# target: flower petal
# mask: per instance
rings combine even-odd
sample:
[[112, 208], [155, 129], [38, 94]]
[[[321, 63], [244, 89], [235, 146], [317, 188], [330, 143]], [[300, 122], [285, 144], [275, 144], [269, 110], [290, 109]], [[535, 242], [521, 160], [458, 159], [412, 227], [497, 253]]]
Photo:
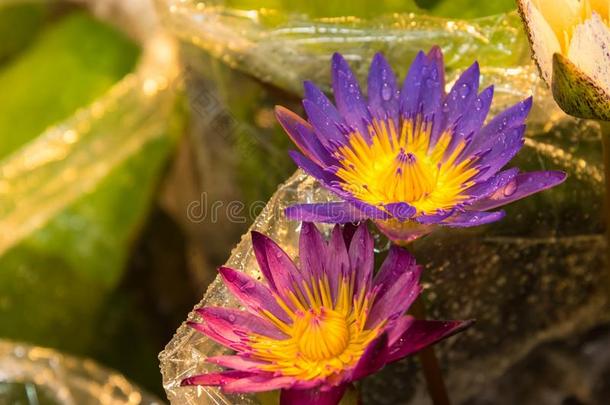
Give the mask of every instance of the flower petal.
[[400, 95], [400, 112], [403, 118], [403, 119], [415, 117], [420, 108], [420, 96], [423, 71], [426, 67], [427, 63], [427, 58], [423, 51], [419, 51], [410, 67], [406, 77], [404, 80]]
[[421, 272], [421, 267], [415, 266], [410, 268], [411, 271], [404, 272], [398, 277], [394, 281], [385, 291], [385, 293], [376, 296], [368, 317], [366, 324], [366, 328], [372, 328], [381, 322], [395, 316], [403, 314], [411, 305], [421, 292], [422, 288], [419, 284], [419, 279]]
[[300, 286], [303, 280], [301, 273], [288, 255], [270, 238], [253, 230], [252, 234], [252, 243], [254, 252], [261, 271], [268, 280], [270, 285], [281, 297], [285, 298], [287, 303], [289, 303], [288, 294], [292, 290], [294, 285]]
[[219, 270], [225, 284], [232, 294], [251, 312], [255, 314], [259, 314], [261, 310], [267, 310], [276, 317], [286, 323], [290, 322], [290, 319], [284, 310], [278, 305], [269, 288], [251, 277], [239, 271], [226, 267], [221, 267]]
[[203, 307], [195, 310], [204, 318], [205, 322], [216, 323], [216, 320], [221, 320], [229, 324], [231, 329], [231, 333], [241, 337], [253, 334], [253, 333], [270, 337], [278, 340], [288, 338], [285, 334], [276, 328], [270, 321], [239, 309], [220, 307]]
[[402, 222], [411, 218], [415, 215], [417, 211], [416, 208], [404, 202], [395, 203], [385, 204], [384, 207], [390, 214], [393, 217]]
[[[605, 91], [606, 95], [610, 96], [610, 29], [597, 12], [593, 11], [590, 18], [586, 19], [583, 23], [575, 26], [567, 55], [570, 60], [594, 82]], [[604, 18], [610, 18], [608, 14]]]
[[348, 255], [347, 246], [341, 227], [337, 224], [333, 229], [327, 249], [325, 268], [325, 272], [328, 278], [332, 297], [335, 301], [339, 283], [339, 276], [348, 272], [350, 268], [350, 260]]
[[195, 385], [210, 386], [221, 386], [240, 379], [250, 377], [257, 374], [255, 373], [240, 371], [231, 370], [215, 373], [204, 374], [186, 378], [181, 381], [181, 386], [191, 386]]
[[307, 157], [319, 165], [330, 166], [336, 164], [336, 160], [332, 157], [323, 144], [319, 141], [310, 124], [293, 112], [281, 106], [277, 106], [275, 109], [276, 118], [294, 143]]
[[368, 346], [362, 355], [352, 372], [350, 380], [355, 381], [376, 372], [384, 366], [387, 362], [389, 354], [388, 337], [386, 333], [383, 333], [372, 341]]
[[337, 108], [348, 125], [358, 130], [364, 139], [371, 139], [365, 121], [370, 121], [371, 118], [358, 82], [350, 67], [343, 57], [339, 53], [335, 53], [332, 58], [332, 86], [335, 98]]
[[367, 291], [367, 289], [371, 287], [374, 263], [373, 240], [366, 223], [362, 223], [356, 231], [351, 241], [349, 248], [349, 257], [352, 271], [354, 272], [354, 278], [355, 282], [354, 289], [354, 296], [358, 296], [361, 290]]
[[482, 157], [476, 162], [476, 165], [485, 169], [475, 176], [477, 182], [485, 181], [493, 176], [513, 158], [522, 147], [524, 143], [525, 124], [520, 126], [511, 128], [502, 133], [493, 145], [490, 145], [490, 149], [482, 153]]
[[407, 330], [395, 342], [390, 348], [388, 354], [388, 363], [394, 361], [398, 360], [415, 353], [420, 350], [428, 346], [432, 345], [465, 329], [471, 325], [474, 321], [444, 321], [422, 320], [415, 320]]
[[299, 166], [302, 169], [308, 174], [315, 178], [327, 187], [331, 187], [331, 183], [337, 181], [338, 179], [334, 174], [318, 165], [310, 159], [304, 156], [300, 153], [296, 151], [292, 150], [288, 153], [298, 167]]
[[502, 219], [505, 215], [504, 211], [489, 212], [475, 211], [468, 211], [454, 215], [441, 223], [444, 225], [451, 227], [472, 227], [491, 223]]
[[299, 238], [299, 244], [300, 266], [304, 279], [308, 281], [313, 278], [318, 279], [322, 277], [324, 270], [326, 247], [326, 243], [322, 235], [314, 224], [310, 222], [303, 222]]
[[219, 356], [214, 356], [206, 358], [206, 362], [218, 365], [223, 367], [240, 371], [253, 372], [257, 373], [260, 372], [262, 367], [270, 363], [237, 355], [221, 355]]
[[356, 222], [368, 219], [370, 217], [358, 209], [353, 204], [346, 202], [332, 202], [328, 203], [306, 204], [299, 204], [288, 207], [285, 212], [286, 217], [292, 220], [310, 222], [331, 223], [335, 224]]
[[398, 341], [407, 329], [411, 327], [416, 320], [413, 316], [409, 315], [405, 315], [391, 321], [386, 328], [386, 332], [388, 336], [388, 346], [391, 347]]
[[223, 391], [233, 393], [249, 393], [269, 391], [291, 387], [297, 381], [294, 377], [280, 376], [274, 377], [270, 375], [253, 375], [251, 376], [235, 380], [222, 385]]
[[520, 174], [503, 187], [499, 188], [495, 193], [487, 198], [478, 201], [473, 204], [472, 208], [478, 210], [487, 210], [496, 208], [526, 197], [533, 194], [550, 188], [563, 182], [567, 176], [564, 172], [556, 171], [539, 171]]
[[398, 122], [399, 100], [399, 94], [397, 87], [396, 76], [388, 62], [381, 53], [376, 53], [372, 60], [368, 77], [368, 84], [367, 88], [370, 111], [373, 117], [379, 120], [391, 119], [396, 123]]
[[476, 61], [468, 69], [464, 71], [454, 84], [447, 96], [443, 105], [443, 125], [439, 127], [440, 131], [455, 123], [461, 117], [465, 115], [464, 112], [468, 106], [472, 104], [478, 93], [480, 72], [479, 65]]
[[304, 85], [305, 97], [303, 105], [308, 117], [308, 120], [315, 129], [321, 143], [328, 148], [333, 148], [338, 144], [342, 144], [347, 141], [347, 137], [340, 129], [343, 119], [335, 107], [321, 90], [311, 82], [305, 81]]
[[490, 148], [499, 141], [506, 132], [512, 128], [524, 126], [523, 125], [532, 107], [532, 97], [528, 97], [520, 102], [508, 108], [496, 116], [477, 133], [475, 135], [472, 142], [465, 151], [464, 158], [472, 154], [482, 152]]
[[244, 350], [246, 347], [245, 337], [235, 334], [233, 328], [228, 322], [221, 320], [215, 320], [217, 321], [200, 323], [192, 322], [187, 322], [187, 325], [208, 337], [218, 343], [222, 345], [237, 351], [240, 350]]
[[[503, 189], [509, 185], [519, 173], [519, 168], [512, 168], [501, 172], [489, 179], [474, 185], [463, 192], [464, 195], [468, 195], [471, 199], [470, 201], [475, 201], [491, 195], [501, 189]], [[469, 208], [472, 208], [472, 204]], [[477, 207], [476, 210], [480, 210]]]
[[338, 404], [346, 391], [347, 385], [342, 383], [341, 385], [329, 388], [323, 391], [319, 388], [305, 389], [283, 389], [281, 392], [280, 401], [280, 405], [334, 405]]
[[417, 265], [414, 257], [405, 249], [392, 244], [389, 250], [388, 254], [374, 278], [373, 285], [378, 291], [376, 297], [378, 298], [384, 295], [387, 291], [396, 281], [400, 276], [406, 272], [421, 271], [421, 269], [416, 269]]

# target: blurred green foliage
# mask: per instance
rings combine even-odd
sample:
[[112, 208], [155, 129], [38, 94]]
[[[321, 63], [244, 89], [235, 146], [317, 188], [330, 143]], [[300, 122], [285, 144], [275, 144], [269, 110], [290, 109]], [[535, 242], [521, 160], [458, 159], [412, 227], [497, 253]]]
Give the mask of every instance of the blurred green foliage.
[[0, 66], [16, 54], [26, 48], [37, 36], [43, 26], [44, 19], [47, 13], [47, 9], [41, 3], [27, 3], [4, 6], [0, 6], [0, 36], [3, 40], [0, 43]]
[[[50, 125], [68, 117], [78, 108], [86, 105], [110, 88], [116, 81], [132, 69], [138, 56], [138, 48], [124, 36], [83, 12], [74, 12], [45, 28], [30, 48], [18, 54], [14, 60], [0, 71], [0, 131], [3, 135], [0, 145], [0, 159], [35, 137]], [[3, 29], [10, 39], [2, 42], [12, 42], [12, 32], [6, 26], [20, 26], [21, 22], [17, 20], [5, 25]]]

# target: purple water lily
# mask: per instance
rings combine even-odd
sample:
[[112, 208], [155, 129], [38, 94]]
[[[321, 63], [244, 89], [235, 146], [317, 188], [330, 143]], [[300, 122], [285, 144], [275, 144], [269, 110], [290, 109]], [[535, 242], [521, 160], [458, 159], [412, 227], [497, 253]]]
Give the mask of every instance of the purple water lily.
[[198, 308], [203, 322], [189, 325], [237, 353], [212, 357], [206, 361], [225, 367], [226, 371], [194, 376], [183, 380], [182, 385], [220, 386], [224, 391], [242, 393], [281, 389], [281, 404], [337, 404], [350, 383], [377, 371], [385, 365], [412, 354], [467, 327], [471, 322], [418, 320], [405, 313], [421, 291], [419, 280], [421, 269], [407, 250], [393, 246], [377, 274], [373, 274], [373, 240], [364, 224], [357, 227], [335, 225], [328, 243], [312, 223], [303, 223], [300, 238], [300, 267], [296, 266], [284, 251], [273, 241], [260, 233], [252, 232], [253, 249], [265, 282], [260, 282], [238, 271], [224, 267], [219, 269], [223, 282], [244, 307], [246, 311], [217, 307]]
[[291, 156], [296, 164], [341, 198], [340, 202], [294, 205], [285, 211], [290, 219], [315, 222], [342, 223], [371, 219], [395, 242], [407, 242], [430, 231], [434, 225], [469, 227], [497, 221], [503, 217], [503, 211], [488, 211], [561, 183], [566, 177], [564, 172], [548, 171], [521, 173], [517, 168], [503, 169], [524, 144], [525, 121], [533, 101], [528, 98], [507, 109], [484, 125], [493, 98], [493, 85], [479, 92], [479, 67], [476, 62], [461, 75], [446, 95], [443, 58], [440, 48], [434, 46], [429, 53], [419, 52], [411, 66], [402, 87], [398, 88], [394, 72], [380, 52], [373, 57], [368, 78], [368, 101], [361, 92], [359, 83], [341, 54], [334, 54], [332, 61], [332, 86], [337, 107], [312, 83], [305, 82], [305, 98], [303, 103], [309, 121], [280, 106], [276, 110], [277, 118], [302, 153], [291, 151]]

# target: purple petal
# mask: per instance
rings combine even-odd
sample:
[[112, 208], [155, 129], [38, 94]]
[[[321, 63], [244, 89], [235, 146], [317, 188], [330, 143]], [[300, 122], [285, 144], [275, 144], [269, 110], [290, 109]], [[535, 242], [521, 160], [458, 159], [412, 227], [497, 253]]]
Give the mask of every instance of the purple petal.
[[419, 51], [410, 67], [402, 87], [400, 94], [400, 112], [404, 119], [414, 117], [419, 110], [420, 102], [421, 83], [422, 79], [423, 71], [427, 63], [427, 58], [423, 51]]
[[292, 291], [294, 285], [300, 286], [303, 279], [299, 271], [289, 256], [270, 238], [260, 233], [252, 231], [252, 244], [255, 255], [262, 272], [268, 280], [270, 285], [281, 297], [288, 298], [288, 292]]
[[314, 388], [305, 390], [299, 389], [285, 389], [281, 391], [280, 401], [280, 405], [334, 405], [338, 404], [346, 391], [347, 385], [342, 383], [340, 386], [330, 387], [324, 391], [318, 388]]
[[[463, 194], [470, 196], [474, 201], [488, 196], [500, 189], [503, 189], [515, 179], [519, 172], [519, 168], [512, 168], [501, 172], [489, 179], [473, 186], [464, 191]], [[472, 209], [472, 206], [468, 207]], [[476, 210], [481, 210], [477, 208]]]
[[303, 222], [301, 226], [301, 230], [299, 238], [299, 248], [300, 266], [302, 273], [304, 279], [308, 281], [312, 278], [321, 280], [324, 270], [326, 247], [326, 243], [322, 235], [314, 224], [310, 222]]
[[391, 119], [398, 124], [399, 96], [397, 89], [396, 77], [390, 65], [381, 53], [376, 53], [372, 60], [369, 72], [367, 89], [368, 93], [369, 107], [372, 115], [379, 120]]
[[444, 220], [454, 214], [455, 211], [452, 209], [447, 210], [439, 210], [434, 214], [421, 214], [414, 218], [418, 223], [426, 225], [441, 223]]
[[225, 284], [232, 294], [252, 313], [257, 314], [262, 310], [267, 310], [279, 319], [286, 323], [290, 322], [290, 319], [284, 310], [278, 305], [269, 288], [263, 284], [239, 271], [226, 267], [221, 267], [219, 270]]
[[459, 213], [442, 222], [443, 225], [451, 227], [472, 227], [491, 223], [502, 219], [505, 215], [504, 211], [489, 212], [477, 211], [466, 211], [468, 212]]
[[358, 82], [347, 62], [339, 53], [334, 53], [332, 60], [332, 85], [336, 103], [338, 109], [348, 125], [358, 130], [364, 139], [371, 139], [365, 121], [370, 121], [370, 116]]
[[436, 125], [440, 125], [441, 116], [440, 109], [442, 101], [445, 95], [444, 92], [445, 85], [443, 56], [441, 49], [437, 46], [433, 46], [427, 55], [427, 69], [423, 70], [421, 79], [423, 86], [420, 94], [424, 117], [435, 117], [437, 121]]
[[285, 334], [279, 330], [269, 321], [265, 319], [238, 309], [219, 307], [203, 307], [196, 310], [207, 322], [216, 323], [216, 320], [221, 320], [229, 324], [233, 334], [237, 336], [244, 336], [254, 334], [264, 335], [278, 340], [288, 338]]
[[471, 144], [468, 148], [467, 153], [476, 153], [488, 149], [491, 145], [495, 143], [500, 134], [511, 128], [518, 127], [523, 125], [531, 109], [532, 103], [532, 97], [529, 97], [502, 112], [495, 117], [477, 133], [475, 135]]
[[476, 162], [477, 166], [484, 167], [488, 170], [480, 172], [476, 177], [478, 182], [486, 180], [494, 175], [511, 160], [522, 147], [524, 143], [524, 139], [525, 125], [512, 128], [503, 133], [483, 156]]
[[354, 296], [358, 296], [359, 293], [363, 288], [365, 292], [371, 286], [374, 263], [373, 239], [367, 228], [367, 224], [363, 223], [357, 229], [353, 237], [349, 247], [349, 255], [351, 268], [354, 273], [355, 277]]
[[285, 213], [286, 217], [292, 220], [311, 222], [328, 223], [343, 223], [356, 222], [368, 219], [370, 217], [358, 209], [352, 203], [342, 202], [332, 202], [328, 203], [308, 204], [299, 204], [286, 208]]
[[514, 180], [508, 183], [503, 187], [498, 189], [494, 194], [473, 204], [472, 208], [478, 210], [487, 210], [499, 207], [541, 191], [555, 186], [563, 182], [567, 176], [564, 172], [556, 171], [539, 171], [519, 174]]
[[312, 83], [308, 81], [304, 82], [305, 98], [303, 101], [303, 105], [308, 117], [309, 121], [316, 130], [319, 140], [328, 148], [334, 149], [338, 144], [343, 144], [347, 141], [347, 137], [338, 127], [343, 123], [343, 119], [335, 107], [321, 90]]
[[378, 290], [376, 297], [381, 298], [403, 273], [417, 271], [421, 274], [421, 271], [416, 264], [415, 258], [405, 249], [392, 244], [389, 250], [388, 254], [375, 277], [373, 283], [374, 287]]
[[299, 116], [293, 112], [281, 106], [277, 106], [275, 110], [276, 117], [283, 128], [297, 147], [310, 159], [319, 165], [329, 166], [336, 165], [336, 160], [330, 154], [322, 143], [318, 139], [310, 125]]
[[226, 371], [215, 373], [204, 374], [191, 377], [185, 379], [181, 381], [181, 386], [190, 386], [194, 385], [211, 386], [222, 386], [231, 382], [244, 378], [250, 377], [257, 374], [255, 373], [231, 370], [230, 371]]
[[383, 333], [371, 342], [362, 355], [352, 372], [350, 380], [355, 381], [376, 372], [386, 364], [389, 353], [388, 338], [386, 333]]
[[[443, 159], [449, 158], [459, 143], [464, 140], [471, 140], [476, 132], [480, 130], [490, 109], [493, 98], [494, 86], [489, 86], [480, 93], [470, 105], [466, 107], [464, 113], [455, 125], [451, 145], [449, 145]], [[467, 155], [463, 152], [456, 161], [458, 163]], [[469, 148], [467, 146], [464, 151]]]
[[388, 356], [388, 362], [399, 360], [416, 352], [441, 340], [451, 336], [465, 329], [471, 325], [474, 321], [440, 321], [416, 320], [411, 325], [394, 344], [390, 348]]
[[411, 305], [421, 292], [422, 288], [419, 284], [419, 279], [421, 272], [421, 267], [415, 266], [410, 268], [412, 270], [405, 272], [395, 279], [393, 283], [387, 288], [383, 294], [377, 295], [374, 302], [367, 319], [366, 326], [368, 328], [374, 327], [381, 322], [395, 316], [403, 314]]
[[240, 371], [259, 373], [262, 367], [269, 364], [268, 362], [264, 362], [257, 360], [237, 355], [222, 355], [218, 356], [214, 356], [206, 358], [206, 362], [218, 365], [223, 367]]
[[223, 385], [223, 391], [237, 393], [248, 393], [269, 391], [291, 387], [297, 380], [293, 377], [282, 376], [272, 377], [268, 375], [253, 375], [251, 376], [234, 380]]
[[444, 118], [442, 130], [456, 122], [458, 118], [462, 117], [466, 108], [471, 105], [478, 93], [480, 72], [478, 63], [476, 62], [466, 70], [462, 74], [455, 82], [445, 100], [443, 106]]
[[393, 217], [402, 222], [411, 218], [415, 215], [417, 211], [415, 207], [403, 202], [385, 204], [384, 207], [390, 214]]
[[350, 269], [350, 260], [348, 254], [347, 247], [341, 227], [337, 224], [333, 229], [330, 240], [328, 244], [326, 257], [325, 272], [328, 278], [332, 297], [335, 301], [339, 283], [339, 276], [347, 273]]
[[296, 151], [292, 150], [288, 153], [297, 166], [301, 168], [308, 174], [315, 178], [327, 187], [331, 187], [331, 183], [339, 180], [334, 174], [318, 165], [310, 159], [304, 156]]

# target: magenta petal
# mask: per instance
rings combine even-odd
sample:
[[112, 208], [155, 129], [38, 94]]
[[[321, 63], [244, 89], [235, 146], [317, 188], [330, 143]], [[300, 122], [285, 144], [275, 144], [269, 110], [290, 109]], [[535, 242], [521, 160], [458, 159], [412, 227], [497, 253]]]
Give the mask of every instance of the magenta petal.
[[347, 124], [360, 132], [364, 139], [369, 139], [370, 135], [364, 121], [368, 122], [371, 118], [357, 79], [346, 61], [340, 54], [335, 53], [332, 58], [332, 86], [337, 107]]
[[368, 77], [368, 88], [367, 86], [369, 105], [372, 115], [379, 120], [383, 120], [390, 119], [397, 123], [399, 106], [398, 107], [399, 93], [397, 89], [396, 77], [392, 69], [387, 61], [380, 52], [373, 57], [371, 64]]
[[326, 243], [323, 237], [314, 224], [310, 222], [303, 222], [301, 226], [302, 227], [299, 238], [300, 267], [302, 272], [303, 278], [309, 282], [313, 277], [316, 279], [320, 278], [323, 274], [326, 257]]
[[288, 388], [295, 384], [296, 378], [283, 376], [274, 377], [268, 374], [269, 375], [255, 375], [235, 380], [223, 385], [223, 391], [235, 393], [246, 393], [270, 391], [279, 389]]
[[374, 279], [373, 284], [378, 291], [376, 296], [379, 297], [383, 296], [387, 291], [399, 278], [403, 273], [418, 271], [421, 275], [421, 271], [416, 264], [415, 258], [405, 249], [392, 244], [389, 250], [387, 257], [386, 257]]
[[370, 217], [357, 208], [353, 204], [346, 202], [332, 202], [328, 203], [306, 204], [299, 204], [286, 208], [285, 213], [286, 217], [292, 220], [311, 222], [339, 224], [345, 223], [356, 222], [365, 220]]
[[347, 385], [342, 383], [341, 385], [327, 389], [323, 391], [318, 388], [304, 389], [283, 389], [281, 392], [280, 401], [280, 405], [334, 405], [338, 404], [346, 391]]
[[234, 296], [252, 313], [257, 314], [262, 310], [266, 310], [270, 312], [279, 319], [286, 323], [290, 323], [290, 318], [282, 308], [278, 305], [269, 288], [263, 284], [241, 272], [227, 267], [221, 267], [219, 270], [225, 284]]
[[362, 355], [352, 372], [350, 380], [355, 381], [376, 372], [384, 366], [388, 361], [389, 351], [387, 334], [385, 332], [371, 342]]
[[351, 241], [348, 252], [352, 270], [355, 274], [354, 296], [357, 296], [362, 289], [366, 290], [371, 287], [374, 263], [373, 239], [367, 228], [367, 224], [363, 223], [357, 229]]
[[391, 321], [386, 328], [386, 332], [388, 336], [388, 346], [391, 347], [397, 342], [407, 329], [411, 327], [414, 322], [416, 321], [414, 317], [410, 315], [399, 316], [397, 319]]
[[254, 373], [241, 371], [230, 370], [217, 373], [212, 373], [199, 375], [187, 378], [181, 381], [181, 386], [191, 386], [195, 385], [210, 386], [221, 386], [240, 379], [250, 377], [257, 374]]
[[230, 324], [224, 321], [219, 321], [215, 322], [207, 322], [203, 323], [187, 322], [187, 325], [208, 337], [218, 343], [234, 350], [243, 350], [246, 346], [244, 337], [236, 335]]
[[441, 340], [451, 336], [469, 327], [475, 321], [444, 321], [422, 320], [416, 320], [411, 325], [395, 342], [389, 349], [388, 362], [399, 360], [414, 353]]
[[282, 297], [287, 298], [288, 292], [292, 290], [294, 285], [300, 286], [303, 279], [299, 271], [289, 256], [272, 240], [268, 237], [253, 230], [252, 235], [252, 243], [254, 252], [262, 272], [268, 280], [273, 289]]
[[489, 197], [476, 202], [471, 207], [477, 210], [484, 210], [493, 209], [507, 204], [523, 198], [543, 190], [548, 189], [563, 182], [567, 176], [564, 172], [556, 171], [539, 171], [520, 174], [511, 182], [500, 188], [493, 194]]
[[231, 329], [233, 334], [236, 333], [243, 337], [252, 334], [257, 334], [267, 336], [276, 339], [284, 339], [288, 337], [269, 321], [265, 319], [239, 309], [219, 307], [205, 307], [195, 310], [208, 322], [215, 323], [218, 319], [228, 324]]
[[383, 321], [396, 316], [404, 314], [421, 292], [422, 288], [419, 284], [419, 279], [421, 272], [421, 267], [413, 266], [411, 271], [404, 272], [386, 289], [384, 293], [377, 296], [368, 316], [366, 324], [366, 328], [372, 328]]
[[328, 278], [332, 297], [335, 301], [338, 289], [340, 275], [345, 274], [350, 270], [350, 261], [344, 236], [340, 226], [336, 225], [333, 229], [328, 246], [328, 250], [326, 256], [325, 271]]
[[505, 215], [504, 211], [489, 212], [479, 211], [468, 211], [454, 215], [448, 219], [442, 222], [443, 225], [451, 227], [472, 227], [491, 223], [502, 219]]
[[262, 367], [269, 364], [269, 363], [247, 358], [242, 356], [236, 355], [223, 355], [219, 356], [207, 357], [206, 362], [218, 365], [227, 368], [242, 371], [252, 372], [259, 373]]

